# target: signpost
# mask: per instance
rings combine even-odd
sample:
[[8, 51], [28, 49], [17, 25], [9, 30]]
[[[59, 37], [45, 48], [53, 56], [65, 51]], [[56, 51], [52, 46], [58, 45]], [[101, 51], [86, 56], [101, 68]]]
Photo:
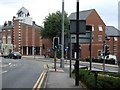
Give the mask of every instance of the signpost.
[[[85, 43], [90, 43], [90, 55], [93, 55], [91, 54], [92, 50], [92, 43], [91, 45], [92, 41], [92, 26], [88, 25], [86, 27], [86, 20], [79, 20], [79, 0], [77, 0], [77, 9], [76, 16], [76, 20], [70, 20], [70, 35], [71, 33], [70, 38], [71, 42], [69, 43], [74, 43], [75, 47], [74, 49], [75, 51], [74, 50], [76, 60], [75, 65], [75, 85], [78, 86], [79, 84], [79, 61], [81, 57], [81, 48], [80, 46], [79, 48], [80, 44]], [[89, 32], [86, 32], [86, 30], [89, 30]], [[72, 50], [71, 48], [70, 50]], [[90, 57], [92, 58], [92, 56]], [[90, 60], [92, 61], [92, 59]], [[91, 66], [91, 63], [90, 64]]]
[[77, 5], [76, 10], [77, 8], [76, 16], [76, 20], [70, 20], [70, 34], [75, 34], [76, 36], [76, 40], [75, 38], [76, 42], [75, 46], [76, 44], [75, 48], [76, 46], [75, 50], [76, 54], [75, 57], [76, 55], [75, 69], [75, 85], [78, 86], [79, 84], [79, 58], [82, 58], [80, 57], [79, 57], [79, 53], [81, 53], [79, 50], [79, 34], [85, 34], [86, 32], [86, 21], [84, 20], [79, 20], [79, 0], [77, 0]]

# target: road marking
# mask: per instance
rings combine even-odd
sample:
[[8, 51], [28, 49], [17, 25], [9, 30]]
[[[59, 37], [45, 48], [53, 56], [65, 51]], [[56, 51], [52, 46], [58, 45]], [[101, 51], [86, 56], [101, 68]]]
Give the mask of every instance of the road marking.
[[47, 73], [44, 72], [43, 76], [37, 88], [37, 90], [39, 90], [41, 87], [43, 81], [45, 77], [45, 74]]
[[7, 72], [8, 71], [4, 71], [0, 73], [1, 74], [3, 74]]
[[[32, 90], [37, 90], [35, 89], [39, 90], [40, 89], [45, 77], [46, 73], [47, 72], [43, 71], [40, 75]], [[45, 63], [44, 68], [45, 69], [49, 68], [48, 64], [46, 64]]]
[[44, 73], [44, 70], [39, 77], [32, 90], [36, 90], [35, 89], [40, 81]]

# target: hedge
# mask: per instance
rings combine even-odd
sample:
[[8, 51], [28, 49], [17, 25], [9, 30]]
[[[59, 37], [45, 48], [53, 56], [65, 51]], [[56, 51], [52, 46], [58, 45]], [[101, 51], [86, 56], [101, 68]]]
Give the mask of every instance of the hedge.
[[[107, 73], [105, 73], [105, 74], [101, 76], [102, 75], [98, 75], [97, 84], [97, 89], [102, 89], [107, 88], [111, 89], [112, 88], [120, 88], [120, 78], [118, 74], [118, 78], [115, 74], [116, 78], [115, 76], [114, 78], [114, 73], [110, 75], [113, 75], [113, 76], [106, 76]], [[82, 69], [80, 69], [79, 76], [80, 74], [80, 79], [79, 80], [83, 82], [87, 87], [88, 89], [92, 90], [96, 90], [95, 82], [95, 78], [93, 73], [88, 70]], [[73, 73], [74, 75], [74, 70]]]

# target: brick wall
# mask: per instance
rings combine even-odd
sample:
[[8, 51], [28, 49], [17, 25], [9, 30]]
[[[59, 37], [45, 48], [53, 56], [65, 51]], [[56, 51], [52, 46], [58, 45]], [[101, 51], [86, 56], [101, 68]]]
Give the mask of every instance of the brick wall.
[[[92, 25], [94, 28], [93, 34], [94, 38], [93, 36], [92, 49], [92, 57], [94, 58], [98, 58], [98, 51], [101, 50], [102, 52], [103, 48], [103, 41], [105, 41], [105, 29], [106, 25], [105, 24], [102, 20], [98, 14], [94, 9], [93, 12], [87, 17], [86, 21], [87, 25]], [[82, 47], [82, 55], [81, 53], [82, 57], [83, 58], [89, 57], [89, 44], [85, 45], [87, 44], [83, 44]], [[98, 40], [98, 35], [102, 35], [102, 40], [100, 43]], [[98, 26], [102, 26], [103, 30], [103, 31], [100, 32], [98, 28]]]

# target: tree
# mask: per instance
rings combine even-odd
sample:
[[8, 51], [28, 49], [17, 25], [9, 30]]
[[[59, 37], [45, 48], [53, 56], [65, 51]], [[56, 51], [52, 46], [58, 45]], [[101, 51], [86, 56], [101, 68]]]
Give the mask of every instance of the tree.
[[[43, 24], [44, 22], [44, 28], [41, 33], [43, 39], [44, 38], [48, 38], [52, 40], [52, 38], [58, 36], [58, 37], [61, 36], [61, 27], [62, 21], [61, 23], [62, 19], [62, 13], [59, 11], [58, 11], [55, 13], [50, 14], [46, 17], [45, 18]], [[65, 11], [64, 18], [64, 23], [65, 27], [64, 25], [65, 35], [68, 31], [69, 23], [69, 20], [67, 16], [67, 14]]]

